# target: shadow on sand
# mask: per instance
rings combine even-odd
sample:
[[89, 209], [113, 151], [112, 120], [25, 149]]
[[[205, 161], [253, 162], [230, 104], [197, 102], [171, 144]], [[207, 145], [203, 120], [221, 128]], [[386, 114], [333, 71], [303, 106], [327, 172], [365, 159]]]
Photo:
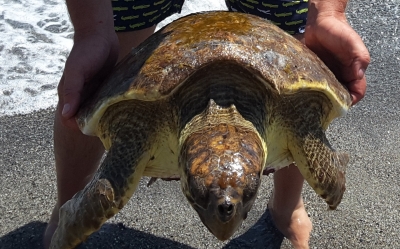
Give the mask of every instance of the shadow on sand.
[[[129, 248], [165, 248], [190, 249], [194, 248], [178, 242], [164, 238], [157, 237], [153, 235], [133, 229], [125, 227], [122, 223], [118, 224], [106, 224], [102, 226], [101, 230], [95, 233], [84, 243], [79, 246], [78, 249], [105, 249], [116, 248], [120, 249]], [[280, 248], [284, 236], [275, 228], [267, 210], [262, 217], [246, 232], [240, 236], [232, 240], [222, 248], [224, 249], [247, 248], [261, 248], [276, 249]], [[0, 249], [39, 249], [43, 248], [42, 239], [42, 235], [47, 224], [42, 222], [34, 221], [23, 226], [7, 234], [0, 238]]]

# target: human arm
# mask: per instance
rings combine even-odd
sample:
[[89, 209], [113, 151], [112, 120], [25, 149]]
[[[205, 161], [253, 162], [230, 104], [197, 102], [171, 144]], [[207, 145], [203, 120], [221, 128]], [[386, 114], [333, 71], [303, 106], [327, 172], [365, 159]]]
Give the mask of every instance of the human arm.
[[90, 83], [95, 84], [95, 82], [91, 82], [94, 78], [99, 76], [99, 73], [105, 74], [108, 70], [112, 68], [116, 61], [118, 56], [118, 40], [113, 27], [113, 17], [111, 1], [107, 0], [67, 0], [66, 3], [75, 32], [74, 37], [74, 44], [70, 54], [66, 62], [63, 76], [58, 87], [59, 98], [59, 102], [62, 106], [63, 123], [71, 127], [76, 126], [74, 117], [78, 109], [84, 84]]
[[366, 90], [366, 83], [365, 72], [370, 61], [370, 56], [368, 51], [360, 37], [350, 26], [347, 21], [345, 14], [347, 0], [310, 0], [305, 36], [305, 42], [307, 46], [317, 54], [334, 73], [339, 80], [349, 89], [352, 99], [354, 105], [364, 97]]

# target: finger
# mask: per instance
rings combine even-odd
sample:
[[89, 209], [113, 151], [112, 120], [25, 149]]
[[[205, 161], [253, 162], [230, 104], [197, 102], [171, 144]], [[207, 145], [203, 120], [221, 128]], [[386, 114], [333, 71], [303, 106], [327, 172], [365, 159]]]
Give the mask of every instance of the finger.
[[68, 119], [66, 119], [62, 121], [65, 126], [70, 127], [68, 128], [74, 130], [78, 131], [80, 130], [77, 122], [74, 116]]
[[[343, 50], [348, 52], [342, 55], [345, 57], [340, 59], [344, 62], [350, 60], [350, 65], [344, 65], [343, 72], [344, 82], [350, 82], [356, 80], [362, 80], [365, 74], [365, 72], [370, 62], [370, 55], [368, 50], [364, 44], [360, 36], [352, 29], [351, 29], [350, 33], [347, 39], [343, 40], [345, 45], [342, 45], [347, 49]], [[349, 71], [348, 68], [350, 66], [351, 69]]]
[[[55, 116], [59, 117], [61, 123], [65, 126], [72, 130], [80, 131], [78, 125], [74, 116], [70, 118], [65, 118], [61, 115], [62, 111], [62, 106], [64, 105], [61, 105], [57, 107], [57, 115]], [[61, 100], [59, 103], [60, 104], [62, 104]]]
[[62, 115], [62, 109], [64, 105], [64, 99], [63, 94], [64, 90], [64, 85], [65, 75], [63, 74], [60, 80], [59, 84], [57, 88], [58, 93], [58, 97], [59, 99], [56, 111], [56, 117], [59, 118], [63, 125], [75, 130], [79, 130], [79, 129], [76, 122], [74, 117], [67, 119], [69, 118], [64, 118]]
[[368, 50], [361, 39], [361, 37], [353, 31], [354, 32], [351, 38], [353, 42], [348, 42], [348, 54], [352, 61], [350, 66], [350, 70], [345, 67], [344, 66], [342, 71], [344, 79], [343, 80], [344, 83], [348, 88], [352, 97], [352, 103], [353, 105], [360, 101], [364, 96], [366, 92], [367, 84], [366, 80], [365, 75], [366, 70], [370, 62], [370, 56]]
[[368, 51], [369, 50], [367, 50], [360, 52], [365, 54], [362, 54], [360, 56], [353, 60], [352, 66], [352, 70], [355, 78], [359, 80], [363, 79], [365, 75], [366, 70], [370, 62], [370, 57]]
[[79, 69], [74, 66], [67, 63], [64, 73], [65, 77], [64, 78], [62, 93], [63, 103], [62, 112], [62, 116], [66, 119], [73, 117], [76, 113], [80, 104], [81, 94], [84, 83], [85, 78], [83, 74]]
[[347, 83], [347, 87], [351, 95], [352, 99], [352, 105], [354, 105], [360, 101], [365, 95], [367, 87], [366, 79], [364, 75], [363, 78], [358, 80], [359, 79]]

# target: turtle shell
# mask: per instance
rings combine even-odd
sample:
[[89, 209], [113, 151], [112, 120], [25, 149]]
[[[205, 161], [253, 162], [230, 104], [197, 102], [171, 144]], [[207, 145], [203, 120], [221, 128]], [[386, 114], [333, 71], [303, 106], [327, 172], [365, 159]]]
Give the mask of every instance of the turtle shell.
[[185, 81], [188, 77], [209, 63], [214, 63], [218, 61], [230, 61], [252, 72], [254, 76], [260, 78], [267, 88], [271, 89], [281, 95], [287, 95], [296, 93], [300, 91], [319, 91], [326, 95], [332, 104], [330, 113], [326, 115], [326, 126], [335, 118], [346, 113], [351, 104], [351, 98], [348, 92], [318, 57], [303, 44], [270, 22], [253, 15], [222, 11], [214, 11], [195, 14], [184, 17], [166, 26], [151, 36], [122, 60], [94, 94], [83, 103], [77, 116], [78, 125], [85, 134], [95, 134], [97, 125], [105, 110], [111, 105], [123, 100], [132, 99], [147, 101], [155, 101], [170, 97]]

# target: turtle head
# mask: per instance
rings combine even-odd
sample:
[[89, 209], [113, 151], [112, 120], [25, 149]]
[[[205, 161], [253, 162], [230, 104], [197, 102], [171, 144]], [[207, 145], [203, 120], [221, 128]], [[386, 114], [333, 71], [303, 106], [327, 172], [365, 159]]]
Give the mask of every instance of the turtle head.
[[244, 176], [243, 171], [244, 166], [239, 162], [235, 165], [225, 164], [223, 167], [229, 168], [225, 170], [217, 170], [204, 177], [196, 175], [192, 175], [188, 177], [188, 191], [185, 191], [187, 198], [198, 214], [204, 225], [220, 240], [227, 240], [232, 236], [247, 216], [255, 200], [257, 192], [260, 182], [260, 178], [259, 174], [253, 174], [249, 176]]
[[181, 179], [182, 188], [187, 198], [200, 217], [205, 226], [220, 240], [225, 240], [231, 237], [246, 217], [254, 202], [260, 183], [260, 178], [266, 155], [265, 146], [257, 131], [251, 123], [242, 118], [234, 106], [227, 108], [221, 108], [211, 103], [212, 112], [206, 112], [193, 119], [191, 124], [192, 128], [185, 126], [185, 140], [181, 148], [180, 163], [184, 171], [184, 175]]

